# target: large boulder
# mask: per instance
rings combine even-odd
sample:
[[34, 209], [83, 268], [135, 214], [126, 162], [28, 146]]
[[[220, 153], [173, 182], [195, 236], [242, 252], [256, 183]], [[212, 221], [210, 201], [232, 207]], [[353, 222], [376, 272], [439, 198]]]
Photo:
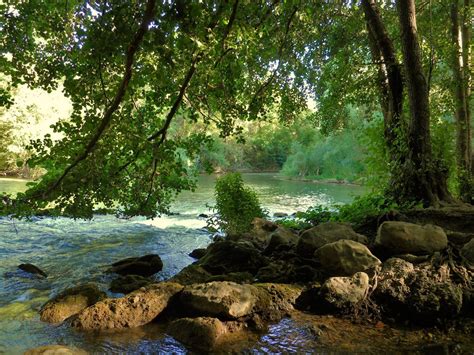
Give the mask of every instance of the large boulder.
[[112, 266], [107, 272], [116, 273], [122, 275], [138, 275], [146, 277], [151, 276], [156, 273], [162, 270], [163, 266], [163, 262], [159, 256], [155, 254], [151, 254], [140, 257], [133, 257], [124, 259], [112, 264]]
[[197, 284], [186, 286], [180, 296], [180, 300], [183, 306], [193, 313], [203, 316], [219, 317], [223, 319], [233, 319], [245, 316], [250, 314], [256, 302], [256, 297], [254, 291], [255, 287], [250, 285], [241, 285], [233, 282], [221, 281], [217, 281], [203, 284]]
[[471, 239], [470, 241], [463, 246], [461, 250], [461, 254], [470, 264], [474, 265], [474, 239]]
[[381, 264], [380, 260], [374, 256], [366, 246], [358, 242], [351, 240], [339, 240], [339, 241], [327, 244], [316, 250], [314, 253], [315, 258], [320, 262], [324, 271], [331, 276], [350, 276], [357, 272], [363, 271]]
[[254, 274], [262, 267], [268, 263], [267, 259], [250, 243], [226, 240], [213, 243], [208, 248], [207, 254], [198, 261], [198, 265], [202, 266], [207, 271], [214, 275], [225, 274], [232, 272], [247, 272]]
[[363, 244], [367, 244], [367, 238], [364, 236], [355, 232], [349, 224], [334, 222], [325, 222], [327, 223], [322, 223], [303, 232], [300, 237], [296, 247], [297, 252], [301, 255], [307, 257], [311, 257], [315, 250], [329, 243], [335, 242], [339, 240], [352, 240]]
[[54, 323], [59, 323], [72, 316], [79, 313], [84, 309], [107, 297], [105, 293], [99, 290], [97, 286], [93, 284], [85, 284], [75, 287], [69, 288], [60, 293], [43, 305], [40, 311], [40, 319], [45, 322]]
[[283, 247], [283, 248], [287, 249], [297, 244], [299, 237], [290, 230], [286, 228], [280, 226], [274, 231], [270, 234], [269, 238], [268, 243], [265, 250], [266, 253], [271, 253]]
[[182, 285], [189, 285], [197, 283], [205, 283], [212, 275], [199, 265], [195, 264], [191, 264], [182, 269], [179, 273], [175, 275], [167, 281], [178, 283]]
[[400, 258], [390, 258], [383, 263], [382, 268], [378, 276], [378, 282], [377, 287], [374, 291], [374, 297], [378, 303], [383, 305], [384, 309], [395, 315], [405, 312], [406, 308], [405, 305], [411, 292], [409, 283], [415, 270], [413, 264]]
[[252, 222], [252, 230], [244, 235], [245, 239], [252, 241], [255, 245], [260, 246], [263, 248], [268, 245], [270, 238], [271, 233], [272, 233], [280, 227], [275, 223], [262, 218], [256, 217]]
[[434, 269], [430, 263], [421, 264], [416, 266], [404, 260], [392, 257], [385, 262], [378, 276], [378, 284], [373, 294], [374, 300], [392, 317], [404, 319], [408, 318], [417, 323], [428, 325], [436, 324], [439, 320], [443, 320], [454, 317], [460, 313], [463, 303], [463, 292], [461, 288], [450, 280], [449, 275], [444, 266]]
[[183, 289], [183, 286], [176, 283], [167, 282], [157, 283], [131, 293], [124, 297], [115, 299], [108, 299], [101, 301], [82, 311], [72, 323], [73, 327], [86, 330], [95, 330], [116, 329], [137, 327], [148, 323], [154, 320], [167, 306], [171, 299]]
[[419, 225], [405, 222], [391, 221], [386, 221], [380, 225], [377, 234], [376, 241], [376, 245], [382, 248], [391, 255], [404, 254], [412, 254], [416, 255], [431, 254], [437, 251], [444, 250], [447, 246], [448, 240], [446, 234], [442, 228], [434, 225]]
[[416, 322], [429, 325], [434, 324], [459, 315], [462, 308], [463, 296], [463, 292], [461, 287], [449, 281], [441, 281], [436, 279], [431, 273], [422, 271], [415, 274], [416, 277], [411, 281], [410, 286], [411, 291], [406, 303], [408, 310], [407, 314]]
[[256, 300], [255, 305], [250, 316], [250, 322], [256, 329], [265, 329], [267, 322], [277, 322], [287, 315], [293, 310], [295, 305], [303, 290], [302, 286], [291, 284], [261, 283], [263, 284], [254, 284], [255, 288], [253, 290]]
[[24, 355], [87, 355], [88, 353], [82, 349], [74, 348], [68, 346], [60, 345], [47, 345], [41, 346], [36, 348], [30, 349], [25, 352]]
[[354, 309], [365, 298], [369, 288], [369, 278], [367, 274], [363, 272], [359, 272], [350, 277], [330, 277], [321, 287], [317, 303], [321, 305], [321, 309], [318, 311], [333, 311], [346, 312]]
[[208, 317], [200, 317], [196, 318], [182, 318], [171, 322], [166, 332], [179, 341], [185, 344], [202, 351], [207, 351], [213, 348], [225, 334], [235, 331], [240, 327], [236, 322], [229, 322], [232, 324], [227, 324], [216, 318]]

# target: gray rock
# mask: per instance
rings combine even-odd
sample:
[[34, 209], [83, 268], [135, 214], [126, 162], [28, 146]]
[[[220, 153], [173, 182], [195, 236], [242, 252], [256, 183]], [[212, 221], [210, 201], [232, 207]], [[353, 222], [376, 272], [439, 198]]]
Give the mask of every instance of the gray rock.
[[321, 288], [319, 297], [334, 310], [339, 311], [345, 311], [353, 309], [356, 305], [364, 299], [369, 289], [369, 278], [367, 274], [363, 272], [359, 272], [350, 277], [332, 277], [327, 280], [326, 281]]
[[467, 243], [465, 244], [461, 250], [461, 253], [464, 258], [471, 264], [474, 265], [474, 239], [472, 239]]
[[275, 231], [270, 234], [268, 244], [265, 250], [266, 253], [270, 253], [276, 250], [282, 246], [290, 247], [297, 244], [299, 237], [288, 229], [280, 226]]
[[207, 248], [196, 248], [198, 249], [194, 249], [189, 255], [191, 257], [195, 259], [200, 259], [206, 254], [207, 250]]
[[288, 216], [288, 213], [282, 212], [276, 212], [272, 215], [276, 218], [283, 218]]
[[392, 255], [399, 254], [411, 254], [418, 255], [431, 254], [437, 251], [444, 250], [447, 246], [447, 236], [443, 229], [437, 226], [431, 225], [420, 225], [404, 222], [392, 221], [388, 221], [381, 224], [378, 230], [376, 240], [376, 245], [381, 247]]
[[40, 311], [40, 317], [41, 321], [52, 323], [59, 323], [72, 316], [79, 313], [84, 309], [105, 298], [106, 296], [105, 292], [100, 291], [96, 285], [92, 284], [86, 284], [75, 287], [69, 288], [60, 293], [43, 305]]
[[207, 271], [214, 275], [225, 274], [232, 272], [248, 272], [254, 274], [262, 267], [268, 263], [265, 257], [261, 255], [260, 251], [253, 246], [252, 244], [244, 242], [239, 242], [228, 240], [217, 242], [210, 245], [206, 254], [198, 261], [198, 265], [202, 266]]
[[181, 294], [180, 299], [181, 303], [187, 308], [202, 316], [220, 317], [226, 319], [238, 318], [250, 314], [256, 303], [255, 287], [250, 285], [241, 285], [236, 283], [224, 281], [218, 281], [202, 284], [197, 284], [186, 286]]
[[196, 264], [191, 264], [182, 269], [180, 272], [167, 281], [178, 283], [182, 285], [188, 285], [196, 283], [205, 283], [212, 275], [200, 266]]
[[411, 291], [408, 281], [414, 272], [414, 265], [407, 261], [397, 258], [390, 258], [383, 263], [382, 268], [378, 276], [378, 285], [374, 292], [374, 296], [377, 300], [378, 303], [383, 304], [385, 308], [389, 308], [393, 312], [403, 312], [404, 306]]
[[367, 244], [367, 238], [364, 236], [355, 232], [349, 224], [336, 222], [326, 222], [318, 225], [303, 232], [300, 237], [296, 249], [300, 255], [308, 257], [312, 256], [315, 250], [325, 245], [326, 244], [335, 242], [339, 240], [352, 240], [363, 244]]
[[103, 300], [83, 310], [72, 323], [73, 327], [85, 330], [94, 330], [117, 329], [137, 327], [148, 323], [154, 320], [168, 305], [172, 298], [182, 290], [184, 286], [174, 283], [166, 282], [151, 285], [131, 293], [121, 298]]
[[358, 242], [351, 240], [339, 240], [339, 241], [327, 244], [315, 251], [314, 254], [315, 258], [320, 261], [325, 272], [333, 276], [350, 276], [357, 272], [363, 271], [381, 264], [380, 260], [374, 256], [366, 246]]
[[113, 266], [107, 272], [116, 273], [122, 275], [138, 275], [146, 277], [151, 276], [156, 273], [162, 270], [163, 266], [162, 260], [157, 254], [152, 254], [139, 257], [126, 258], [111, 265]]
[[116, 279], [114, 279], [111, 283], [109, 290], [116, 293], [122, 293], [127, 294], [147, 285], [154, 281], [149, 278], [137, 275], [127, 275], [125, 276], [121, 276]]

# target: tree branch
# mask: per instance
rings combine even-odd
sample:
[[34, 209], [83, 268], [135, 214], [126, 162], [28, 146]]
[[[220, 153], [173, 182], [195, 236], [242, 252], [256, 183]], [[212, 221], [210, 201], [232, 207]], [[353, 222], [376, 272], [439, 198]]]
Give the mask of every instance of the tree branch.
[[92, 151], [112, 120], [113, 114], [118, 108], [127, 90], [132, 74], [132, 67], [135, 55], [153, 18], [156, 0], [149, 0], [146, 5], [145, 13], [139, 28], [135, 34], [127, 50], [126, 57], [124, 74], [120, 85], [112, 102], [106, 111], [95, 133], [90, 139], [83, 152], [75, 158], [75, 160], [65, 169], [63, 173], [46, 191], [43, 195], [45, 197], [59, 186], [63, 179], [68, 175], [70, 171], [78, 165], [81, 161], [85, 160]]

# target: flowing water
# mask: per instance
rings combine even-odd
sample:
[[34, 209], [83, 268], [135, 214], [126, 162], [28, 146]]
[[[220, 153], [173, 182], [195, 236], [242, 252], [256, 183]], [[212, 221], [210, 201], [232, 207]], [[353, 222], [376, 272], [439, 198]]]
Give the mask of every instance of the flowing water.
[[[0, 218], [0, 353], [21, 353], [26, 349], [48, 344], [69, 344], [91, 352], [132, 353], [184, 353], [187, 349], [165, 333], [159, 325], [150, 325], [122, 332], [99, 334], [91, 334], [75, 331], [64, 325], [56, 326], [40, 322], [38, 312], [42, 304], [63, 289], [85, 282], [94, 282], [105, 291], [113, 277], [105, 273], [108, 264], [127, 257], [155, 253], [160, 255], [164, 264], [163, 270], [155, 276], [157, 280], [165, 280], [193, 261], [188, 255], [193, 249], [206, 246], [210, 241], [209, 234], [203, 229], [206, 220], [197, 216], [202, 213], [209, 213], [207, 205], [213, 205], [214, 176], [201, 176], [196, 192], [183, 192], [172, 206], [173, 215], [151, 220], [136, 218], [126, 220], [108, 216], [97, 216], [89, 221], [46, 217], [23, 221]], [[364, 192], [364, 188], [355, 186], [329, 185], [281, 180], [270, 174], [244, 174], [244, 181], [256, 191], [262, 204], [270, 213], [279, 212], [291, 213], [315, 205], [325, 205], [350, 202], [354, 196]], [[271, 327], [268, 333], [243, 346], [240, 350], [250, 352], [306, 352], [308, 348], [304, 331], [300, 331], [287, 319]], [[45, 279], [30, 277], [16, 268], [20, 263], [34, 263], [50, 275]], [[25, 181], [1, 179], [0, 192], [14, 193], [25, 189]]]

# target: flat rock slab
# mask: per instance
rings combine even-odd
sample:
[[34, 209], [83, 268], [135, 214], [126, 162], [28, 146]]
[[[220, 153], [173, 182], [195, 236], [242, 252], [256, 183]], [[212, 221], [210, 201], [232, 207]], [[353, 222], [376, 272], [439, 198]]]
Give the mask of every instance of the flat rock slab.
[[255, 295], [255, 287], [250, 285], [241, 285], [233, 282], [221, 281], [192, 285], [185, 287], [180, 296], [180, 301], [184, 306], [200, 315], [204, 316], [219, 317], [227, 319], [233, 319], [248, 315], [252, 310], [255, 305], [257, 299]]
[[378, 230], [376, 240], [376, 245], [381, 247], [392, 255], [403, 254], [411, 254], [418, 255], [431, 254], [437, 251], [443, 250], [447, 247], [448, 241], [446, 234], [442, 228], [437, 226], [428, 224], [423, 226], [406, 222], [390, 221], [383, 222]]
[[124, 297], [115, 299], [107, 299], [97, 303], [81, 312], [73, 322], [72, 326], [76, 328], [87, 330], [94, 330], [117, 329], [137, 327], [148, 323], [152, 321], [166, 308], [172, 297], [179, 293], [184, 288], [180, 284], [168, 282], [162, 282], [164, 283], [154, 284], [142, 289], [135, 291]]
[[319, 260], [322, 265], [322, 267], [329, 275], [336, 276], [351, 276], [357, 272], [363, 271], [381, 264], [380, 260], [374, 256], [366, 246], [353, 240], [340, 240], [336, 242], [327, 244], [315, 251], [314, 254], [315, 258]]
[[105, 292], [100, 291], [96, 285], [92, 284], [86, 284], [75, 287], [66, 289], [50, 300], [40, 309], [40, 317], [41, 321], [52, 323], [59, 323], [74, 315], [79, 313], [84, 309], [105, 298], [106, 296]]

